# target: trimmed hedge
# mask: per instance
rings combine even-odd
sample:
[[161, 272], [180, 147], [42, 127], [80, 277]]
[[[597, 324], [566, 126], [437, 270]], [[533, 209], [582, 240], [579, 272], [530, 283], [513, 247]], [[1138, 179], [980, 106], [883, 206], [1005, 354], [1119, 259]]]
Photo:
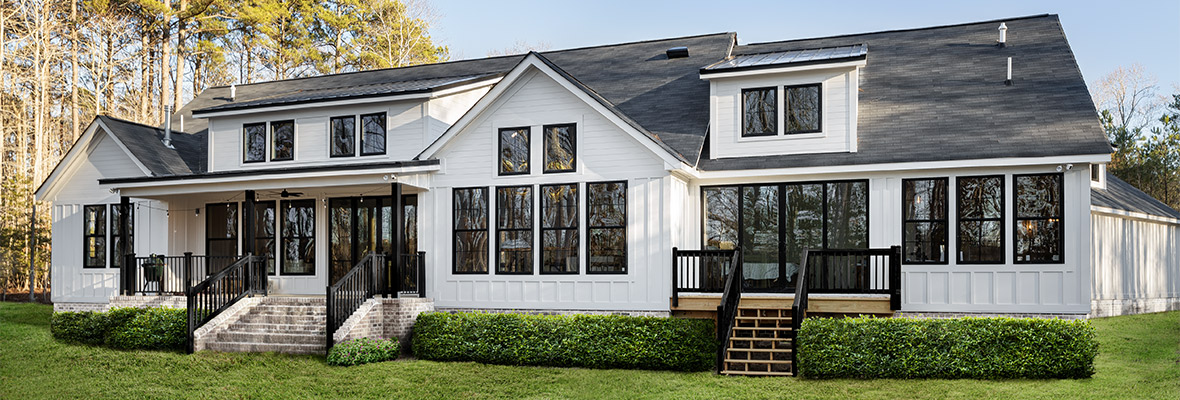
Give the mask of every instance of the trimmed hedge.
[[801, 375], [811, 378], [962, 378], [985, 379], [1030, 378], [1087, 378], [1094, 373], [1093, 362], [1098, 350], [1094, 327], [1087, 320], [1064, 320], [1021, 318], [985, 318], [931, 319], [858, 317], [854, 318], [811, 318], [804, 321], [798, 336], [798, 359]]
[[329, 350], [326, 361], [329, 365], [349, 366], [393, 360], [400, 355], [400, 346], [397, 338], [381, 339], [360, 338], [346, 341], [335, 345]]
[[93, 345], [101, 345], [117, 349], [184, 350], [187, 337], [187, 315], [184, 309], [158, 307], [145, 309], [137, 308], [116, 308], [106, 312], [56, 312], [51, 316], [50, 327], [53, 335], [57, 340]]
[[536, 315], [479, 313], [424, 313], [419, 315], [413, 330], [412, 348], [417, 358], [440, 361], [473, 361], [491, 364], [696, 371], [711, 370], [715, 362], [716, 339], [712, 320], [594, 315], [546, 316]]

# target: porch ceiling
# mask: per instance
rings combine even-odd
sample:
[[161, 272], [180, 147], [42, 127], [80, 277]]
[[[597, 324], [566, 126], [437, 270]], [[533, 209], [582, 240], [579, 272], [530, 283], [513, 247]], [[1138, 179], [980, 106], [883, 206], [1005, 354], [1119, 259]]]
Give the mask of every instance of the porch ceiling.
[[123, 196], [152, 199], [164, 199], [176, 196], [207, 194], [215, 197], [222, 195], [240, 195], [247, 190], [256, 190], [260, 199], [267, 198], [272, 191], [276, 199], [282, 190], [320, 195], [357, 195], [365, 193], [389, 193], [391, 183], [398, 182], [403, 183], [403, 193], [416, 193], [428, 191], [426, 171], [398, 174], [377, 170], [368, 170], [350, 173], [333, 171], [313, 174], [277, 174], [253, 176], [143, 182], [113, 183], [103, 185], [112, 190], [117, 190]]

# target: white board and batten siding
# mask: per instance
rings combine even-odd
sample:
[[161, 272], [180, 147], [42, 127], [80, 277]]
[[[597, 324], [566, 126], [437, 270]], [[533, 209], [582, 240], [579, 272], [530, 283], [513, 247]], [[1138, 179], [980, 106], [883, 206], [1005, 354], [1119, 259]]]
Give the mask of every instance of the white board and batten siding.
[[1162, 218], [1148, 219], [1096, 208], [1091, 217], [1093, 234], [1092, 258], [1094, 263], [1093, 296], [1094, 316], [1104, 316], [1163, 311], [1180, 309], [1180, 220]]
[[[673, 181], [660, 158], [548, 76], [533, 70], [525, 74], [435, 155], [442, 160], [443, 169], [433, 176], [432, 189], [420, 198], [420, 226], [424, 228], [422, 243], [428, 256], [428, 290], [439, 308], [486, 308], [576, 310], [668, 310], [670, 249], [673, 239], [671, 215], [667, 213], [667, 204], [677, 201], [673, 193]], [[547, 275], [539, 273], [539, 230], [540, 200], [534, 195], [534, 275], [495, 275], [495, 186], [533, 185], [535, 194], [540, 184], [579, 183], [580, 267], [577, 275]], [[587, 274], [586, 182], [625, 181], [627, 185], [627, 243], [628, 265], [626, 274]], [[489, 274], [453, 274], [452, 208], [453, 188], [489, 187]], [[541, 127], [545, 124], [577, 123], [577, 172], [542, 174]], [[497, 175], [498, 128], [531, 126], [531, 175], [502, 176]]]
[[[53, 290], [51, 299], [55, 302], [85, 302], [104, 303], [119, 290], [118, 268], [110, 268], [110, 228], [118, 221], [110, 216], [109, 205], [121, 202], [119, 195], [98, 184], [98, 179], [140, 176], [144, 175], [126, 153], [101, 127], [95, 137], [80, 156], [63, 174], [68, 180], [60, 184], [61, 190], [48, 200], [52, 205], [52, 230], [51, 243], [53, 251], [51, 257]], [[134, 251], [138, 253], [163, 253], [166, 249], [167, 220], [164, 203], [142, 199], [131, 199], [135, 206]], [[83, 268], [83, 233], [84, 205], [108, 205], [107, 218], [108, 238], [104, 249], [108, 258], [107, 268]]]

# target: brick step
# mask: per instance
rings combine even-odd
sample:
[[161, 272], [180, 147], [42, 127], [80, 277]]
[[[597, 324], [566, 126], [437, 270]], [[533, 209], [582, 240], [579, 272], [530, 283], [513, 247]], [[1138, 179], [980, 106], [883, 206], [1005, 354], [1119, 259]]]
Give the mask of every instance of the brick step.
[[275, 315], [260, 315], [248, 314], [241, 317], [237, 322], [254, 323], [277, 324], [310, 325], [322, 325], [326, 324], [326, 316], [297, 316]]
[[287, 297], [274, 297], [273, 296], [264, 298], [260, 304], [265, 305], [326, 305], [326, 298]]
[[322, 339], [320, 344], [282, 344], [258, 343], [218, 342], [209, 344], [207, 348], [209, 350], [221, 352], [273, 352], [289, 354], [324, 354], [324, 345]]
[[322, 344], [325, 340], [324, 335], [271, 333], [265, 332], [248, 332], [226, 331], [217, 335], [218, 342], [223, 343], [229, 342], [286, 345], [290, 345], [305, 344], [309, 345]]
[[320, 313], [326, 312], [326, 306], [308, 305], [261, 305], [254, 308], [255, 311], [276, 312], [322, 312]]
[[228, 330], [239, 332], [268, 332], [281, 333], [304, 334], [324, 334], [325, 328], [324, 324], [293, 324], [236, 322], [229, 326]]

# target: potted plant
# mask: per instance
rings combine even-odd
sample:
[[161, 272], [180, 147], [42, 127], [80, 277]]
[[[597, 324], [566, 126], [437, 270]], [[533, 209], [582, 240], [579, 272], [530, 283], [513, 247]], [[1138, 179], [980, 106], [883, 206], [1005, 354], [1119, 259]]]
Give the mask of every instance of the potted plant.
[[145, 281], [160, 281], [162, 278], [162, 273], [164, 265], [164, 255], [151, 254], [142, 265]]

